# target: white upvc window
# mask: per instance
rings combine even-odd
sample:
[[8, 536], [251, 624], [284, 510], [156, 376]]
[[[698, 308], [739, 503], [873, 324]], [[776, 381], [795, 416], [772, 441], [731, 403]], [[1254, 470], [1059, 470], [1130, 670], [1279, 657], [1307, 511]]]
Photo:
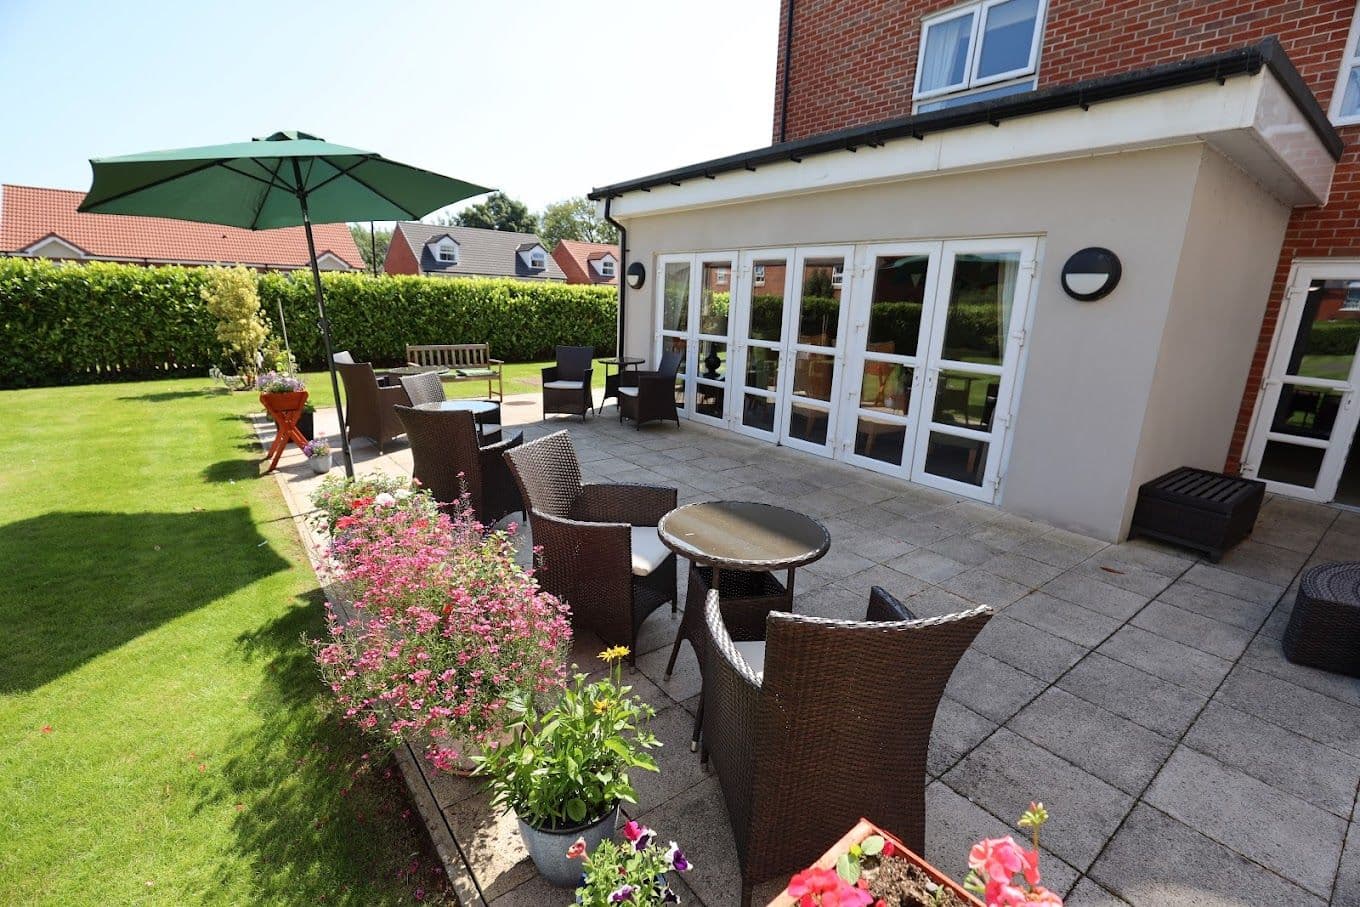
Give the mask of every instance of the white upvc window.
[[1344, 125], [1360, 123], [1360, 6], [1359, 4], [1348, 34], [1337, 84], [1334, 91], [1330, 107], [1330, 120], [1337, 125]]
[[1008, 94], [1033, 89], [1047, 0], [982, 0], [923, 20], [914, 94], [919, 110], [951, 106], [942, 100], [927, 105], [919, 102], [960, 95], [959, 103], [981, 99], [982, 91], [970, 97], [962, 93], [985, 87], [1005, 84], [1006, 91], [989, 90], [986, 95]]
[[545, 254], [540, 251], [534, 251], [531, 255], [531, 267], [537, 269], [541, 269], [545, 267]]
[[765, 265], [758, 264], [753, 267], [754, 286], [765, 286]]
[[601, 275], [606, 278], [611, 278], [615, 276], [615, 261], [611, 258], [604, 258], [599, 261], [599, 266]]
[[843, 263], [833, 264], [831, 280], [832, 287], [838, 289], [842, 287], [845, 267]]
[[726, 285], [728, 282], [728, 270], [724, 268], [716, 268], [714, 271], [714, 282], [718, 285]]
[[457, 246], [450, 241], [446, 240], [439, 243], [437, 247], [436, 254], [437, 260], [444, 263], [457, 263]]

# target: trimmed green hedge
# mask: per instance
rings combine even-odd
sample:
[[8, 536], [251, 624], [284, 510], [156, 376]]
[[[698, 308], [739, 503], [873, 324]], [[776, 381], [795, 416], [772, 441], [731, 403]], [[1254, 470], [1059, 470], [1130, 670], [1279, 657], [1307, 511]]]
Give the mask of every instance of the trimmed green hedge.
[[[0, 259], [0, 389], [202, 373], [227, 360], [200, 295], [206, 269], [100, 263], [78, 264], [29, 259]], [[322, 274], [332, 334], [338, 349], [350, 349], [357, 358], [385, 365], [404, 361], [406, 343], [489, 342], [493, 356], [510, 362], [549, 359], [556, 344], [594, 345], [598, 355], [611, 355], [615, 344], [617, 291], [611, 288], [471, 278], [373, 277], [361, 274]], [[282, 303], [293, 353], [305, 369], [325, 366], [310, 274], [270, 274], [258, 277], [263, 316], [274, 330]]]
[[1338, 355], [1345, 356], [1353, 354], [1360, 340], [1360, 321], [1333, 321], [1316, 323], [1310, 329], [1306, 352], [1312, 355]]

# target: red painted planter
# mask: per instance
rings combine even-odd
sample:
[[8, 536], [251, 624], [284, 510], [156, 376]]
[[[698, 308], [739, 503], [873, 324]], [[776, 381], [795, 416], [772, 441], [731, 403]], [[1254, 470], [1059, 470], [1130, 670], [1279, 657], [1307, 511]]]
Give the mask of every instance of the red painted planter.
[[259, 393], [259, 400], [277, 427], [276, 437], [266, 457], [270, 461], [267, 471], [271, 471], [276, 468], [279, 459], [290, 440], [300, 448], [305, 444], [306, 440], [297, 429], [297, 423], [302, 414], [304, 405], [308, 397], [308, 391], [280, 393]]
[[[964, 903], [984, 907], [983, 902], [967, 891], [958, 883], [931, 865], [923, 858], [905, 846], [898, 838], [862, 817], [857, 824], [819, 858], [812, 866], [821, 869], [833, 869], [839, 857], [848, 852], [851, 846], [859, 843], [869, 836], [876, 834], [891, 842], [896, 849], [898, 856], [916, 865], [938, 884], [946, 888], [959, 897]], [[786, 890], [767, 904], [767, 907], [796, 907], [797, 902]]]

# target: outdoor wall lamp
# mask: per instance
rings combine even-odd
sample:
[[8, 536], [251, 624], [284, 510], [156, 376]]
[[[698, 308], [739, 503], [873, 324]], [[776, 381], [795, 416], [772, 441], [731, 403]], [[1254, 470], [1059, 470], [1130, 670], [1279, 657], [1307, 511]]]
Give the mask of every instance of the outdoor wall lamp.
[[626, 270], [626, 280], [629, 287], [633, 289], [639, 289], [645, 284], [646, 272], [644, 265], [640, 262], [633, 262]]
[[1088, 247], [1075, 252], [1063, 266], [1061, 277], [1063, 289], [1071, 297], [1080, 301], [1093, 301], [1103, 298], [1113, 291], [1118, 284], [1122, 274], [1122, 265], [1117, 255], [1108, 249], [1097, 247]]

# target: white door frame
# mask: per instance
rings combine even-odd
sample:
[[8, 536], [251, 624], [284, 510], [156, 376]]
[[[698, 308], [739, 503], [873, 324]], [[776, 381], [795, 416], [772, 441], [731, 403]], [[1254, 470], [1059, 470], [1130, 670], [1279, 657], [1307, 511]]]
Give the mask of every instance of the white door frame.
[[[915, 445], [915, 433], [921, 411], [924, 373], [931, 334], [931, 318], [935, 311], [942, 242], [938, 241], [870, 243], [857, 246], [855, 291], [850, 304], [851, 329], [848, 335], [843, 400], [843, 412], [837, 435], [843, 458], [856, 466], [905, 479], [910, 477]], [[876, 282], [876, 263], [879, 257], [926, 256], [928, 261], [916, 350], [909, 354], [868, 353], [867, 346], [871, 311]], [[904, 433], [902, 462], [895, 464], [855, 452], [855, 445], [861, 411], [861, 388], [866, 365], [870, 360], [903, 365], [911, 369], [912, 378], [906, 417], [874, 412], [871, 419], [878, 423], [901, 426]]]
[[[1307, 487], [1263, 478], [1268, 491], [1320, 502], [1333, 501], [1360, 418], [1360, 407], [1356, 400], [1360, 379], [1360, 354], [1354, 355], [1347, 380], [1339, 380], [1285, 375], [1305, 312], [1309, 285], [1315, 280], [1360, 280], [1360, 260], [1299, 259], [1292, 265], [1285, 291], [1282, 310], [1273, 337], [1261, 387], [1255, 404], [1242, 472], [1245, 477], [1257, 478], [1267, 444], [1271, 441], [1325, 450], [1315, 485]], [[1316, 439], [1272, 431], [1271, 426], [1285, 385], [1342, 393], [1342, 401], [1328, 439]]]
[[[789, 359], [787, 349], [791, 320], [792, 300], [791, 288], [796, 250], [789, 248], [747, 250], [741, 251], [739, 274], [732, 296], [731, 327], [734, 352], [729, 355], [730, 427], [737, 432], [766, 441], [778, 442], [783, 410], [782, 395]], [[751, 340], [749, 329], [753, 297], [756, 293], [754, 270], [757, 262], [768, 262], [782, 259], [785, 269], [780, 337], [777, 341]], [[773, 351], [776, 355], [777, 371], [775, 389], [749, 388], [745, 385], [748, 355], [752, 346]], [[748, 393], [771, 401], [774, 407], [773, 424], [770, 431], [743, 424], [744, 401]]]
[[[699, 308], [705, 264], [727, 262], [729, 269], [729, 297], [734, 299], [738, 254], [734, 252], [670, 253], [658, 255], [656, 261], [656, 286], [654, 298], [654, 310], [657, 328], [654, 340], [655, 361], [659, 363], [666, 338], [682, 339], [685, 343], [683, 366], [677, 378], [683, 381], [683, 405], [679, 407], [681, 416], [725, 428], [730, 407], [733, 321], [730, 301], [726, 336], [700, 332]], [[666, 266], [673, 263], [683, 263], [689, 265], [689, 274], [685, 331], [664, 329]], [[700, 377], [699, 351], [701, 343], [706, 341], [725, 343], [728, 351], [724, 380], [715, 382]], [[700, 385], [724, 387], [724, 412], [722, 416], [714, 417], [696, 411], [697, 389]]]
[[[838, 404], [845, 372], [845, 346], [849, 329], [848, 316], [849, 301], [854, 291], [854, 267], [856, 248], [854, 244], [829, 245], [796, 247], [794, 261], [794, 275], [790, 283], [792, 304], [785, 322], [785, 359], [781, 361], [780, 382], [781, 420], [778, 424], [780, 445], [826, 457], [835, 457], [837, 449]], [[835, 347], [798, 343], [797, 327], [800, 316], [805, 265], [808, 259], [840, 258], [843, 262], [837, 325], [837, 341]], [[795, 372], [798, 353], [833, 356], [833, 378], [828, 401], [794, 395]], [[802, 407], [825, 412], [827, 443], [819, 445], [792, 436], [789, 430], [795, 401]]]
[[[919, 404], [915, 448], [912, 459], [911, 481], [991, 504], [996, 500], [1001, 484], [1003, 457], [1010, 428], [1014, 391], [1021, 362], [1032, 287], [1037, 270], [1038, 237], [1010, 237], [944, 241], [942, 248], [937, 289], [938, 301], [931, 323], [931, 333], [925, 356], [925, 384]], [[1020, 253], [1008, 324], [1006, 349], [999, 366], [948, 360], [943, 357], [943, 343], [957, 254], [989, 253]], [[934, 423], [933, 416], [940, 372], [953, 370], [997, 377], [998, 388], [989, 431]], [[934, 432], [987, 443], [987, 452], [981, 486], [926, 473], [926, 456], [930, 438]]]

